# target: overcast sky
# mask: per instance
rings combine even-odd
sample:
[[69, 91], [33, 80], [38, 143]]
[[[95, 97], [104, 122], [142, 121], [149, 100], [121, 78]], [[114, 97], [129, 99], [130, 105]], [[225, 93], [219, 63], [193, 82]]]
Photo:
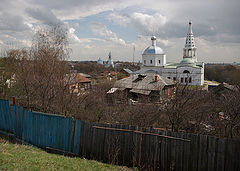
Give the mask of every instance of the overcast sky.
[[6, 49], [16, 47], [18, 48], [31, 46], [32, 37], [38, 28], [59, 24], [63, 25], [68, 28], [69, 41], [69, 45], [72, 51], [70, 60], [96, 60], [100, 58], [107, 61], [107, 56], [110, 50], [114, 61], [132, 61], [133, 55], [133, 48], [135, 45], [135, 61], [141, 60], [141, 55], [145, 48], [151, 44], [150, 36], [155, 35], [157, 38], [157, 45], [163, 49], [167, 57], [167, 62], [179, 62], [182, 58], [182, 52], [188, 27], [189, 19], [193, 24], [193, 31], [197, 48], [197, 56], [199, 61], [208, 62], [240, 62], [240, 18], [240, 0], [140, 0], [0, 0], [0, 48], [2, 51]]

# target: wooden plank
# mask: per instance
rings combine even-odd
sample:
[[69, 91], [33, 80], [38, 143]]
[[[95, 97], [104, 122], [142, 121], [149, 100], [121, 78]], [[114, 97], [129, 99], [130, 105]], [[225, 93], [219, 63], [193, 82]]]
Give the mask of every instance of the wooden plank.
[[85, 158], [90, 159], [90, 155], [91, 151], [90, 152], [91, 148], [91, 139], [92, 133], [90, 128], [90, 124], [89, 123], [85, 123], [85, 128], [86, 134], [85, 138], [86, 136], [85, 143], [85, 148], [86, 152], [85, 150], [86, 155], [85, 153]]
[[57, 154], [66, 156], [71, 157], [78, 157], [80, 156], [73, 153], [66, 151], [61, 150], [52, 148], [50, 147], [46, 147], [46, 151], [49, 153]]
[[[107, 130], [103, 129], [102, 130], [104, 135], [103, 144], [103, 162], [105, 162], [106, 163], [108, 158], [107, 155], [108, 154], [107, 151], [107, 144], [108, 134]], [[104, 124], [104, 127], [109, 127], [109, 124]]]
[[[168, 151], [168, 156], [167, 161], [168, 159], [168, 165], [169, 165], [171, 170], [181, 170], [181, 145], [179, 141], [169, 140], [167, 145], [170, 146], [171, 149], [170, 150], [171, 152], [169, 153]], [[167, 131], [167, 135], [173, 136], [175, 137], [179, 137], [179, 133], [175, 132], [173, 132]]]
[[231, 158], [232, 159], [233, 157], [235, 152], [234, 149], [234, 144], [231, 143], [233, 142], [229, 139], [226, 139], [225, 148], [226, 148], [225, 152], [224, 156], [225, 154], [225, 156], [224, 170], [233, 170], [233, 166]]
[[[190, 142], [184, 142], [184, 164], [183, 162], [184, 165], [183, 170], [184, 170], [188, 171], [189, 169], [189, 161], [191, 157], [190, 154]], [[189, 136], [189, 135], [187, 132], [184, 137], [184, 138], [189, 139], [190, 139]]]
[[214, 166], [215, 154], [215, 137], [209, 136], [208, 139], [208, 145], [207, 156], [208, 154], [207, 160], [208, 158], [207, 164], [208, 162], [207, 166], [207, 170], [209, 171], [214, 170]]
[[224, 171], [224, 163], [225, 147], [225, 139], [221, 138], [219, 138], [218, 141], [217, 155], [216, 170], [220, 171]]
[[[163, 139], [162, 137], [159, 137], [159, 159], [160, 157], [159, 164], [160, 170], [164, 170], [165, 166], [165, 151], [164, 153], [165, 147], [164, 149], [165, 141], [167, 139]], [[164, 133], [160, 130], [158, 130], [158, 133], [162, 134]]]
[[208, 163], [207, 156], [208, 158], [207, 153], [207, 147], [208, 145], [207, 140], [207, 136], [203, 135], [199, 135], [199, 145], [198, 149], [199, 147], [198, 156], [198, 169], [199, 171], [202, 170], [207, 170], [207, 161]]
[[[135, 138], [134, 135], [133, 131], [131, 133], [130, 131], [128, 138], [129, 136], [129, 144], [128, 149], [129, 163], [129, 167], [134, 167], [134, 162], [136, 161], [133, 161], [134, 157], [133, 157], [135, 153], [134, 138]], [[130, 130], [135, 130], [136, 128], [136, 126], [134, 126], [130, 125], [129, 128]]]
[[[166, 138], [177, 140], [184, 141], [189, 141], [191, 140], [179, 138], [168, 136], [156, 134], [147, 132], [139, 131], [135, 130], [137, 131], [133, 131], [133, 132], [141, 134], [150, 135], [157, 136], [161, 137]], [[105, 129], [117, 131], [123, 131], [130, 132], [133, 130], [129, 130], [117, 128], [108, 128], [96, 126], [93, 126], [93, 128], [100, 129]]]
[[191, 134], [190, 150], [190, 153], [191, 157], [189, 163], [190, 163], [189, 166], [189, 170], [197, 170], [198, 166], [198, 136], [195, 134]]
[[[101, 148], [102, 144], [102, 137], [101, 130], [99, 129], [94, 130], [96, 131], [96, 137], [97, 137], [95, 142], [96, 150], [96, 154], [98, 161], [102, 161], [102, 157], [101, 154], [102, 146]], [[94, 124], [98, 126], [103, 126], [103, 124], [99, 123]]]
[[[139, 136], [138, 138], [139, 133], [138, 135], [133, 132], [132, 131], [133, 143], [133, 154], [132, 158], [134, 168], [135, 167], [138, 165], [139, 157], [139, 143], [140, 141], [138, 140]], [[138, 128], [138, 126], [136, 126], [135, 129], [136, 131]]]
[[[158, 163], [159, 159], [158, 161], [159, 148], [159, 144], [158, 140], [159, 142], [158, 138], [159, 140], [158, 136], [155, 136], [153, 140], [153, 170], [156, 171], [154, 170], [159, 170]], [[157, 130], [153, 130], [154, 133], [157, 134]]]
[[232, 159], [233, 161], [234, 168], [232, 169], [236, 170], [240, 170], [240, 161], [239, 163], [240, 156], [240, 152], [239, 154], [240, 148], [240, 141], [238, 140], [233, 140], [234, 145], [235, 149], [234, 147], [234, 154], [233, 152], [234, 155]]
[[[121, 144], [122, 161], [122, 165], [126, 165], [125, 166], [129, 165], [129, 161], [128, 150], [129, 142], [128, 138], [129, 138], [128, 136], [130, 132], [119, 132], [120, 134], [120, 139], [122, 139]], [[125, 125], [121, 125], [123, 126], [120, 128], [125, 129], [129, 129], [129, 126]]]

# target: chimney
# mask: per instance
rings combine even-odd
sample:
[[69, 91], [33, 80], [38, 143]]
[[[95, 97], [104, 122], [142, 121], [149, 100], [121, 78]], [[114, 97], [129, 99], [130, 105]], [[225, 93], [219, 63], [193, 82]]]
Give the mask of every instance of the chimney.
[[159, 79], [159, 78], [156, 74], [155, 76], [155, 81], [156, 83]]

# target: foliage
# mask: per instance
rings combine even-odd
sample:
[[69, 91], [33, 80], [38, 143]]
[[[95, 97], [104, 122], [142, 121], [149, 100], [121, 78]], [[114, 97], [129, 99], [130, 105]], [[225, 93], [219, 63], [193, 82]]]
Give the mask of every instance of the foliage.
[[107, 68], [103, 65], [99, 64], [95, 62], [77, 62], [79, 63], [75, 64], [74, 69], [78, 71], [79, 72], [89, 74], [93, 76], [94, 77], [100, 75], [102, 72], [107, 71], [110, 69], [108, 68]]
[[87, 160], [79, 158], [71, 158], [58, 155], [52, 154], [47, 153], [37, 148], [23, 145], [11, 144], [0, 138], [0, 170], [87, 170], [124, 170], [132, 170], [125, 167], [106, 164], [101, 163], [94, 161]]
[[225, 65], [207, 65], [205, 68], [205, 78], [209, 80], [220, 82], [220, 83], [225, 82], [230, 83], [228, 84], [239, 85], [240, 83], [240, 68], [239, 66]]
[[117, 71], [120, 71], [125, 68], [126, 70], [126, 68], [131, 70], [132, 71], [136, 71], [140, 69], [140, 63], [135, 64], [137, 63], [134, 64], [134, 66], [132, 62], [122, 62], [118, 61], [119, 62], [115, 62], [120, 64], [118, 65], [117, 66]]

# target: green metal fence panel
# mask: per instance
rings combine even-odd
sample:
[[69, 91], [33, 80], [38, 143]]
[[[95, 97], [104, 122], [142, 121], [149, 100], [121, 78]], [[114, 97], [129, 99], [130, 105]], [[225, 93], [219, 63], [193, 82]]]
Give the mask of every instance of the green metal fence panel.
[[10, 106], [8, 101], [6, 100], [0, 100], [0, 130], [11, 133], [13, 133], [14, 127], [13, 123], [13, 118], [10, 112]]

